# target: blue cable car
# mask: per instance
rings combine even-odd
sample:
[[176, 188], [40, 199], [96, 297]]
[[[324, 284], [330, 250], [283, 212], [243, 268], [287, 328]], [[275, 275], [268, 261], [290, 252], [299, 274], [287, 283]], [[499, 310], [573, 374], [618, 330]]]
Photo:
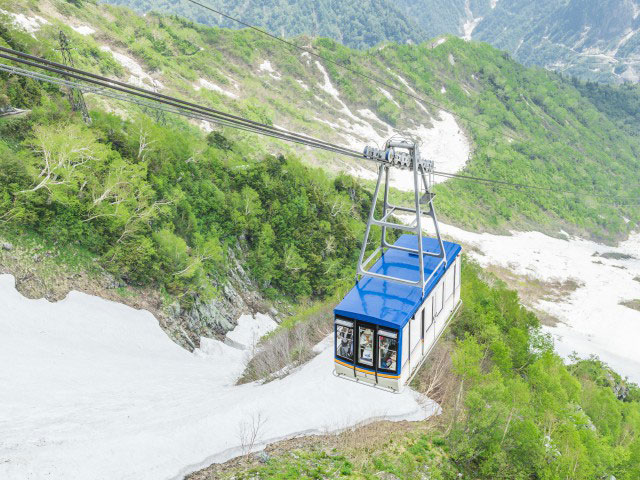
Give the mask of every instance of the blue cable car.
[[[425, 258], [424, 265], [425, 276], [430, 278], [423, 293], [419, 288], [401, 283], [368, 276], [363, 277], [334, 309], [335, 321], [335, 374], [399, 392], [408, 383], [427, 357], [460, 305], [460, 285], [461, 245], [444, 241], [446, 264], [435, 257]], [[410, 280], [419, 280], [419, 265], [418, 256], [409, 252], [392, 248], [385, 252], [371, 268], [372, 272], [384, 275], [400, 276]], [[418, 243], [416, 235], [403, 234], [393, 246], [416, 249]], [[431, 238], [423, 237], [424, 252], [435, 252], [439, 249], [438, 240]]]
[[[356, 284], [334, 310], [335, 359], [334, 374], [398, 392], [411, 380], [429, 354], [460, 305], [460, 262], [461, 245], [442, 240], [433, 202], [435, 195], [432, 190], [434, 171], [434, 161], [421, 157], [416, 140], [394, 137], [386, 142], [384, 149], [365, 147], [364, 157], [379, 164], [378, 176], [357, 267]], [[412, 206], [393, 205], [390, 201], [390, 168], [413, 171], [414, 201]], [[380, 245], [364, 260], [373, 227], [381, 229]], [[436, 238], [423, 237], [423, 214], [429, 216], [433, 222]], [[405, 231], [393, 245], [386, 240], [389, 228]], [[376, 218], [378, 197], [384, 183], [384, 192], [380, 218]], [[405, 215], [405, 222], [398, 221], [395, 215]]]

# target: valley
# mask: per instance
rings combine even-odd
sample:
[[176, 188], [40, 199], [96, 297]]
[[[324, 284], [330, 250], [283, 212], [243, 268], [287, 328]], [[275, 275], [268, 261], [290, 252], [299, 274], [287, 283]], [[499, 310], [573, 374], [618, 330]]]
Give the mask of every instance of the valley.
[[[0, 11], [0, 45], [61, 62], [58, 40], [61, 31], [69, 38], [76, 67], [148, 89], [358, 150], [400, 134], [415, 140], [437, 171], [435, 203], [445, 239], [463, 244], [462, 306], [431, 357], [408, 387], [397, 395], [333, 377], [333, 307], [351, 287], [372, 196], [377, 164], [183, 117], [85, 92], [91, 123], [70, 109], [65, 88], [0, 71], [0, 110], [24, 112], [0, 117], [0, 364], [0, 383], [11, 386], [0, 390], [0, 478], [103, 478], [302, 478], [365, 478], [604, 478], [633, 479], [640, 475], [640, 358], [634, 343], [640, 332], [640, 139], [636, 123], [640, 94], [635, 87], [587, 83], [528, 65], [538, 64], [475, 41], [517, 1], [440, 2], [442, 16], [465, 40], [440, 31], [420, 43], [413, 25], [436, 26], [437, 18], [402, 20], [410, 2], [399, 2], [376, 35], [367, 36], [366, 21], [334, 40], [330, 3], [298, 2], [313, 24], [297, 23], [292, 47], [252, 30], [212, 27], [176, 16], [150, 12], [141, 17], [129, 9], [90, 0], [5, 0]], [[613, 50], [586, 31], [583, 47], [613, 67], [635, 37], [629, 29]], [[406, 201], [413, 192], [411, 172], [396, 170], [391, 177], [393, 201]], [[289, 29], [275, 4], [265, 7], [269, 28]], [[549, 17], [539, 18], [522, 5], [518, 8], [550, 28], [545, 42], [563, 42]], [[334, 11], [335, 18], [353, 21], [355, 8], [347, 3]], [[481, 177], [501, 184], [445, 177], [446, 173]], [[384, 2], [363, 2], [357, 9], [387, 8]], [[163, 9], [174, 14], [185, 2], [165, 2]], [[250, 15], [248, 3], [238, 3], [232, 13]], [[221, 470], [208, 466], [238, 459]], [[563, 72], [571, 76], [583, 67], [574, 65]], [[142, 2], [120, 2], [145, 10]]]

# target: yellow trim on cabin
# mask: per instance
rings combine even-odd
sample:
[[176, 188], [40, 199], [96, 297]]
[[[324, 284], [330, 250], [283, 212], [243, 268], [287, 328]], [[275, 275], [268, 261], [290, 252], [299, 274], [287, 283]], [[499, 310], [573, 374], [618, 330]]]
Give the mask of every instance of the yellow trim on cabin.
[[[334, 361], [339, 364], [348, 368], [353, 369], [354, 367], [355, 366], [340, 361], [340, 360], [334, 358]], [[400, 375], [392, 375], [380, 373], [376, 374], [382, 377], [396, 379], [400, 377]], [[363, 372], [368, 374], [375, 375], [374, 371], [365, 370], [358, 367], [355, 367], [356, 370]]]

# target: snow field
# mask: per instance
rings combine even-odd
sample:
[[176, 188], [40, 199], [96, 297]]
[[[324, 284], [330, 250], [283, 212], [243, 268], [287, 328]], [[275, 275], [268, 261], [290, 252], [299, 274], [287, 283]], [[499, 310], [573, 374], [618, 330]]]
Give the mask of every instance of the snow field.
[[[453, 115], [440, 110], [438, 118], [429, 118], [433, 126], [429, 128], [423, 124], [407, 129], [405, 133], [415, 138], [423, 147], [421, 151], [422, 155], [435, 161], [436, 169], [449, 173], [455, 173], [462, 169], [468, 160], [471, 150], [470, 141], [463, 132]], [[319, 118], [315, 119], [347, 134], [342, 134], [350, 147], [361, 150], [367, 145], [373, 144], [382, 147], [386, 140], [397, 132], [388, 124], [378, 117], [370, 109], [361, 109], [357, 111], [358, 115], [354, 114], [342, 100], [338, 91], [332, 83], [327, 72], [319, 61], [315, 61], [316, 68], [322, 73], [323, 83], [319, 85], [321, 89], [332, 97], [339, 106], [337, 111], [345, 116], [336, 118], [336, 122]], [[409, 171], [392, 170], [390, 183], [393, 187], [406, 191], [413, 191], [413, 174]], [[351, 166], [346, 169], [352, 175], [366, 179], [374, 179], [378, 177], [374, 170], [366, 167]], [[391, 101], [395, 101], [389, 92], [381, 88], [379, 90]], [[396, 74], [401, 83], [408, 87], [406, 80]], [[447, 180], [437, 176], [434, 182], [438, 183]], [[429, 113], [421, 103], [417, 102], [424, 112]], [[318, 96], [316, 100], [323, 101]]]
[[[537, 301], [534, 307], [559, 319], [561, 323], [554, 327], [543, 327], [553, 336], [556, 351], [565, 358], [575, 351], [582, 359], [595, 354], [622, 375], [640, 384], [640, 312], [619, 304], [625, 300], [640, 299], [640, 282], [633, 279], [640, 276], [640, 233], [632, 234], [628, 240], [615, 247], [611, 247], [575, 237], [569, 237], [565, 240], [551, 237], [538, 232], [514, 232], [509, 236], [470, 232], [440, 223], [441, 233], [474, 248], [465, 251], [484, 268], [493, 265], [505, 268], [517, 275], [534, 278], [546, 282], [574, 282], [578, 285], [575, 290], [558, 299]], [[632, 257], [618, 259], [602, 257], [603, 252], [626, 255]], [[429, 226], [428, 233], [433, 235], [433, 229]]]
[[436, 404], [408, 389], [401, 394], [393, 394], [333, 377], [333, 344], [330, 337], [315, 348], [319, 355], [283, 379], [264, 384], [233, 385], [243, 370], [255, 338], [276, 326], [267, 315], [241, 316], [238, 328], [229, 334], [227, 341], [246, 348], [241, 349], [215, 339], [202, 339], [201, 347], [192, 354], [171, 342], [150, 313], [74, 291], [59, 303], [26, 299], [16, 291], [13, 276], [0, 274], [0, 463], [0, 478], [8, 480], [37, 479], [154, 479], [173, 479], [214, 462], [221, 462], [247, 451], [245, 431], [252, 425], [259, 424], [254, 450], [261, 448], [267, 443], [300, 434], [328, 433], [375, 419], [418, 420], [437, 412]]
[[264, 60], [258, 67], [259, 71], [263, 72], [267, 72], [272, 78], [276, 80], [280, 80], [282, 78], [280, 73], [275, 70], [269, 60]]
[[85, 36], [88, 35], [95, 33], [95, 30], [91, 27], [86, 25], [82, 25], [76, 26], [71, 25], [71, 28], [78, 33]]
[[114, 58], [120, 64], [131, 73], [128, 82], [139, 87], [148, 87], [147, 83], [155, 89], [159, 90], [165, 88], [163, 84], [149, 75], [137, 61], [126, 55], [113, 50], [108, 46], [101, 46], [100, 50], [110, 53]]
[[25, 15], [21, 13], [14, 13], [1, 9], [0, 10], [0, 14], [8, 15], [12, 18], [12, 22], [17, 26], [21, 28], [28, 33], [30, 33], [35, 38], [35, 34], [43, 25], [51, 23], [43, 18], [37, 15], [30, 17]]

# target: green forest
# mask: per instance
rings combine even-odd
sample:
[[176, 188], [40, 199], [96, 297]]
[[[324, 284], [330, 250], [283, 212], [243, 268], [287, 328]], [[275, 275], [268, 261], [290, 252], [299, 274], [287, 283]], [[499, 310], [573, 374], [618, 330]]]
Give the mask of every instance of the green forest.
[[[259, 26], [278, 36], [285, 37], [292, 37], [305, 34], [316, 37], [320, 36], [332, 38], [352, 48], [368, 48], [387, 41], [402, 43], [412, 42], [417, 43], [430, 38], [400, 6], [389, 0], [371, 0], [359, 1], [305, 0], [301, 1], [281, 0], [263, 0], [256, 2], [241, 2], [229, 0], [215, 0], [204, 4], [246, 23]], [[186, 0], [177, 1], [155, 0], [109, 0], [105, 3], [130, 7], [140, 12], [156, 11], [166, 14], [174, 14], [206, 25], [237, 29], [243, 26]]]

